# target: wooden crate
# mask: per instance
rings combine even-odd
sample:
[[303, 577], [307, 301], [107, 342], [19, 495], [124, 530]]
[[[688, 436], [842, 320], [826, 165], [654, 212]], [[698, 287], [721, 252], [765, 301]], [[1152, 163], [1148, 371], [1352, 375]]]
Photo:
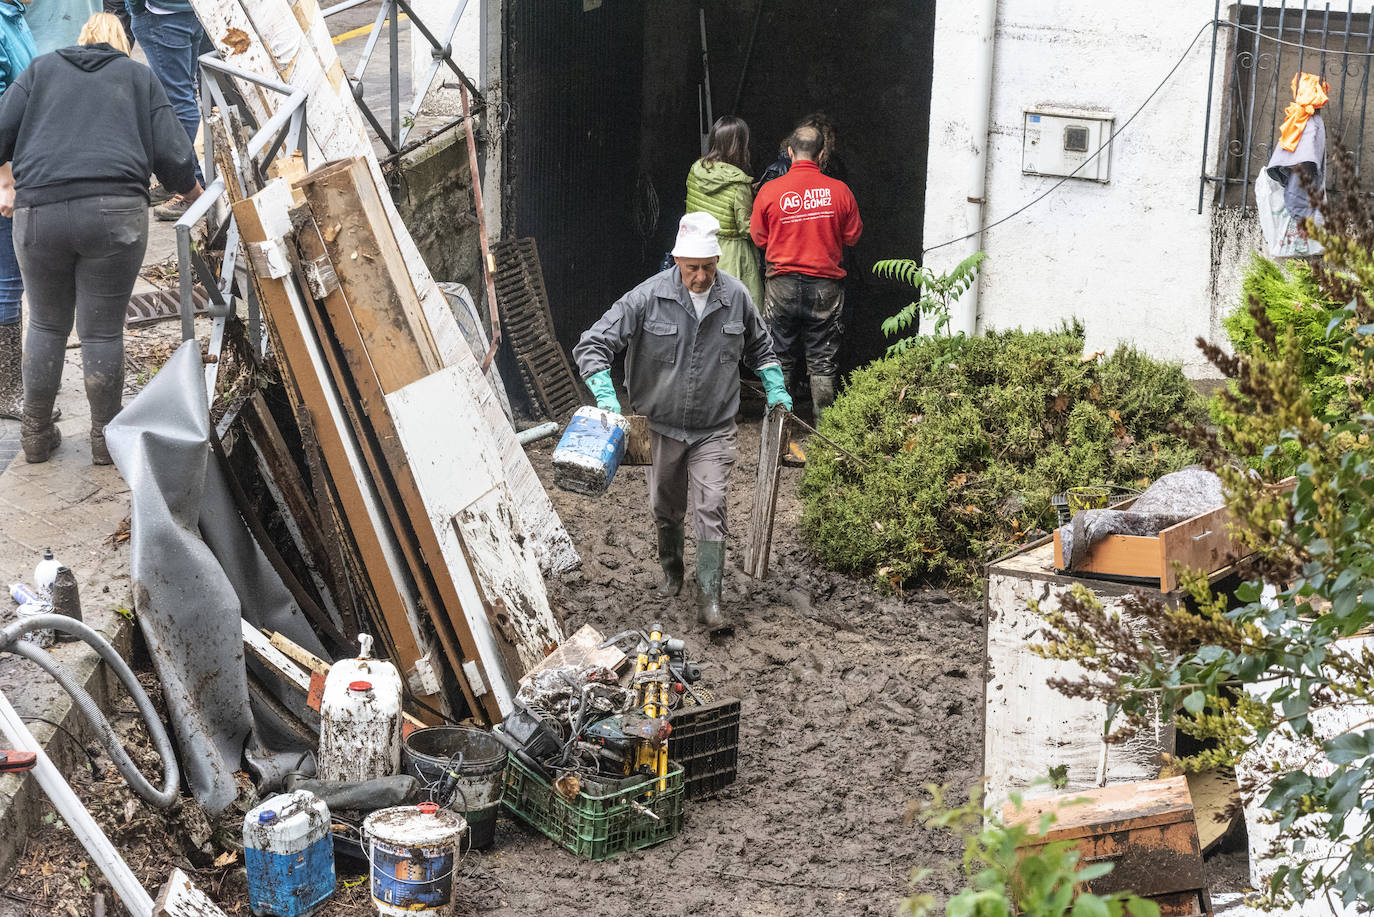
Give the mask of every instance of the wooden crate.
[[[1110, 535], [1089, 547], [1082, 564], [1071, 571], [1074, 576], [1091, 575], [1146, 582], [1165, 593], [1177, 588], [1179, 569], [1199, 569], [1210, 574], [1231, 565], [1247, 552], [1227, 534], [1231, 517], [1228, 509], [1223, 506], [1176, 524], [1152, 536]], [[1064, 571], [1066, 564], [1059, 529], [1053, 535], [1055, 570]], [[1120, 510], [1128, 509], [1134, 500], [1129, 500], [1111, 507]]]
[[[1070, 841], [1081, 853], [1080, 865], [1109, 862], [1115, 867], [1105, 876], [1085, 883], [1089, 890], [1099, 895], [1128, 890], [1159, 905], [1162, 917], [1201, 917], [1212, 912], [1192, 802], [1185, 776], [1168, 778], [1071, 792], [1026, 802], [1020, 809], [1009, 802], [1002, 811], [1006, 824], [1027, 824], [1034, 833], [1022, 849], [1030, 853], [1051, 842]], [[1036, 833], [1041, 814], [1055, 812], [1056, 820], [1043, 835]]]

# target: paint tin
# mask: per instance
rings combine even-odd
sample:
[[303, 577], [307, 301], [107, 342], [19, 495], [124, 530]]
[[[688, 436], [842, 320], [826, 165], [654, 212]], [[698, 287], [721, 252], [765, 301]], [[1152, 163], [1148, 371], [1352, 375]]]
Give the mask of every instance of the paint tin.
[[272, 797], [245, 815], [243, 826], [244, 855], [249, 887], [249, 904], [253, 914], [280, 917], [304, 917], [334, 892], [336, 879], [330, 815], [326, 803], [308, 791], [300, 790]]
[[562, 489], [589, 495], [599, 495], [607, 490], [624, 455], [629, 433], [629, 421], [622, 415], [591, 406], [583, 406], [574, 413], [553, 454], [554, 483]]
[[370, 864], [369, 879], [373, 903], [383, 917], [412, 917], [417, 914], [429, 917], [447, 917], [451, 912], [453, 900], [453, 878], [458, 861], [461, 838], [467, 830], [467, 822], [458, 814], [428, 802], [417, 805], [383, 809], [368, 815], [363, 824], [363, 837]]

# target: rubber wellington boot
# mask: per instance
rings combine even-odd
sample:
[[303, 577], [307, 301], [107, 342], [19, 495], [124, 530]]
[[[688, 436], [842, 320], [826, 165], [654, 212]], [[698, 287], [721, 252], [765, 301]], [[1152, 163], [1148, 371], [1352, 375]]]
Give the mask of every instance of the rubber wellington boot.
[[702, 594], [698, 617], [700, 623], [712, 633], [728, 632], [733, 629], [722, 610], [722, 595], [725, 549], [724, 541], [697, 541], [697, 575]]
[[664, 574], [664, 581], [655, 589], [659, 595], [666, 598], [678, 595], [682, 588], [684, 576], [684, 526], [679, 524], [674, 526], [659, 526], [657, 530], [658, 536], [658, 549], [659, 561]]
[[811, 375], [811, 389], [813, 412], [816, 425], [820, 424], [822, 412], [834, 402], [837, 389], [837, 377], [833, 375]]
[[22, 414], [21, 435], [21, 444], [27, 462], [36, 464], [47, 461], [62, 441], [60, 432], [53, 422], [51, 409], [49, 408], [36, 416], [27, 410]]

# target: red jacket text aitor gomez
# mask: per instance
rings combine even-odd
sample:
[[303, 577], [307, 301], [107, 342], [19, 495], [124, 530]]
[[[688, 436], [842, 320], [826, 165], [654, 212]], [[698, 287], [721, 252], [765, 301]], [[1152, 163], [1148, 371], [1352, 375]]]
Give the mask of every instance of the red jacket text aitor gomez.
[[765, 254], [768, 275], [795, 273], [834, 279], [843, 278], [846, 272], [842, 266], [843, 246], [855, 244], [861, 236], [862, 224], [854, 196], [843, 182], [825, 176], [813, 160], [797, 160], [786, 174], [765, 184], [760, 190], [752, 212], [750, 230], [753, 241]]

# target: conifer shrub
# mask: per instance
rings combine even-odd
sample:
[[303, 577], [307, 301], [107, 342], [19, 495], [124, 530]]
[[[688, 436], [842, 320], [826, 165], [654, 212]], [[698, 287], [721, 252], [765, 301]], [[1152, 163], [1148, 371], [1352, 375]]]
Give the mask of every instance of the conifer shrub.
[[1084, 329], [1079, 323], [1050, 332], [1005, 331], [974, 338], [922, 338], [852, 374], [839, 398], [826, 412], [819, 430], [845, 452], [813, 437], [802, 487], [804, 536], [827, 567], [874, 575], [883, 588], [898, 589], [916, 579], [947, 579], [958, 587], [979, 583], [984, 561], [1022, 542], [1032, 530], [1052, 528], [1055, 518], [1050, 496], [1072, 486], [1102, 484], [1140, 486], [1198, 459], [1193, 447], [1170, 431], [1171, 424], [1191, 427], [1206, 417], [1203, 402], [1175, 364], [1159, 362], [1125, 346], [1106, 358], [1084, 359]]

